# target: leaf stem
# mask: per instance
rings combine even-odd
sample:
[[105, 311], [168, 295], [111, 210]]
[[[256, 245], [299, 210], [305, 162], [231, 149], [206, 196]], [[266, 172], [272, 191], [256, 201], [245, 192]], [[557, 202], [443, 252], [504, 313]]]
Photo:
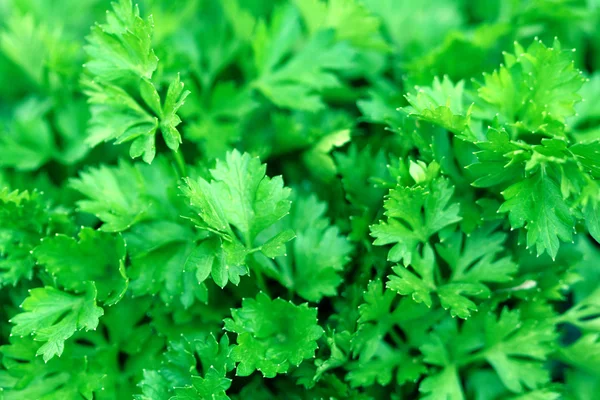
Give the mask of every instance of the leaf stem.
[[270, 297], [270, 294], [260, 265], [252, 256], [246, 258], [247, 265], [252, 272], [254, 273], [255, 277], [256, 284], [258, 288]]
[[270, 297], [271, 297], [265, 281], [264, 277], [260, 268], [255, 265], [252, 266], [253, 271], [255, 274], [257, 285], [261, 291], [262, 291]]
[[394, 329], [393, 326], [389, 329], [388, 334], [389, 332], [390, 336], [398, 348], [404, 348], [405, 346], [405, 344], [401, 337], [398, 334]]
[[185, 161], [181, 150], [177, 150], [179, 151], [173, 151], [173, 156], [179, 172], [180, 174], [180, 178], [183, 177], [187, 176], [187, 170]]

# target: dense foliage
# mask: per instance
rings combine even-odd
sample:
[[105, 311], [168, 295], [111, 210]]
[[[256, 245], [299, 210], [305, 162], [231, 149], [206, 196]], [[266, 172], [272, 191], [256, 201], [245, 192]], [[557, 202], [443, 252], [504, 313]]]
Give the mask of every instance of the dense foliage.
[[218, 0], [115, 2], [96, 0], [0, 0], [0, 385], [0, 400], [138, 399], [280, 399], [595, 400], [600, 398], [600, 24], [600, 3], [596, 0]]

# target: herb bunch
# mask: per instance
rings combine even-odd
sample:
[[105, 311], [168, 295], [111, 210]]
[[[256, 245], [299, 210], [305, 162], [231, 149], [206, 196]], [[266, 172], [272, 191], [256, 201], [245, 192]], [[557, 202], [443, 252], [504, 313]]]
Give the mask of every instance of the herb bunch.
[[155, 0], [106, 2], [98, 0], [48, 2], [0, 0], [0, 264], [0, 399], [139, 399], [377, 399], [480, 400], [597, 399], [600, 389], [600, 73], [600, 5], [593, 1], [561, 0], [472, 1], [464, 0], [199, 0], [184, 2]]

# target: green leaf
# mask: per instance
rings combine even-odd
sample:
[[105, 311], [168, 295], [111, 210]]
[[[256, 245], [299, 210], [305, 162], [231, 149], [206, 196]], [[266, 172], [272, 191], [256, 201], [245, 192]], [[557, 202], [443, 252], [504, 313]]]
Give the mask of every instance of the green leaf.
[[422, 258], [418, 256], [411, 261], [412, 268], [417, 272], [418, 276], [416, 276], [403, 267], [399, 266], [393, 267], [393, 270], [398, 276], [389, 276], [390, 280], [386, 285], [386, 287], [403, 295], [409, 295], [418, 303], [422, 302], [430, 308], [432, 304], [432, 300], [430, 294], [435, 289], [434, 274], [434, 256], [433, 251], [429, 245], [425, 245]]
[[450, 31], [457, 30], [462, 26], [465, 17], [462, 13], [459, 4], [438, 0], [428, 0], [418, 3], [399, 3], [392, 0], [364, 0], [365, 6], [381, 19], [384, 30], [388, 34], [395, 53], [400, 54], [403, 60], [420, 54], [439, 44]]
[[368, 241], [369, 225], [373, 220], [377, 212], [381, 207], [386, 190], [382, 185], [378, 185], [375, 181], [385, 179], [389, 175], [386, 167], [387, 159], [383, 151], [379, 151], [374, 155], [369, 146], [359, 151], [356, 145], [351, 145], [347, 154], [339, 152], [334, 153], [337, 169], [342, 178], [342, 183], [346, 198], [352, 205], [352, 214], [350, 221], [352, 228], [349, 239], [353, 241]]
[[[393, 291], [383, 289], [383, 284], [379, 279], [369, 282], [366, 292], [362, 295], [364, 302], [358, 308], [359, 312], [358, 327], [350, 342], [352, 354], [357, 360], [346, 365], [349, 371], [347, 378], [353, 386], [370, 386], [376, 383], [383, 385], [389, 384], [394, 376], [397, 383], [412, 382], [419, 379], [425, 371], [421, 356], [408, 356], [406, 352], [399, 349], [409, 345], [396, 336], [395, 332], [402, 331], [409, 337], [422, 335], [422, 331], [435, 322], [427, 307], [417, 304], [407, 298], [394, 302], [397, 297]], [[396, 346], [391, 345], [383, 338], [387, 336], [392, 337]]]
[[321, 337], [324, 331], [317, 323], [316, 309], [308, 307], [306, 303], [299, 306], [281, 299], [272, 300], [263, 293], [259, 293], [255, 299], [243, 299], [242, 308], [232, 310], [232, 319], [225, 319], [225, 329], [238, 334], [237, 343], [232, 352], [232, 357], [237, 363], [237, 375], [246, 376], [258, 369], [265, 377], [273, 377], [280, 373], [286, 373], [291, 366], [298, 366], [303, 360], [313, 356], [318, 346], [316, 341]]
[[560, 241], [571, 241], [574, 228], [574, 224], [569, 207], [565, 201], [555, 180], [544, 170], [512, 185], [503, 192], [505, 200], [498, 212], [508, 212], [512, 228], [520, 228], [525, 227], [527, 231], [527, 247], [536, 246], [538, 256], [546, 251], [554, 260], [558, 252]]
[[145, 370], [143, 373], [143, 378], [139, 384], [143, 394], [134, 395], [134, 400], [156, 400], [168, 398], [169, 394], [168, 391], [168, 381], [161, 375], [159, 371], [149, 370]]
[[210, 274], [216, 284], [222, 288], [230, 281], [237, 285], [240, 281], [240, 276], [248, 273], [248, 268], [243, 264], [248, 251], [239, 245], [223, 242], [218, 238], [213, 237], [203, 241], [196, 247], [192, 251], [187, 258], [184, 265], [184, 273], [193, 272], [198, 283], [202, 283]]
[[149, 163], [154, 159], [156, 151], [155, 147], [154, 136], [158, 128], [157, 118], [153, 116], [126, 91], [122, 88], [113, 84], [92, 81], [85, 82], [88, 101], [91, 105], [91, 119], [88, 131], [87, 143], [91, 146], [96, 146], [102, 142], [114, 140], [118, 143], [133, 141], [131, 148], [131, 157], [143, 156], [145, 162]]
[[599, 340], [600, 334], [588, 333], [575, 342], [566, 347], [559, 350], [561, 356], [564, 361], [594, 375], [598, 376], [600, 369], [600, 342]]
[[70, 186], [86, 197], [77, 203], [80, 210], [94, 215], [104, 223], [99, 230], [110, 232], [117, 232], [124, 231], [144, 220], [160, 218], [177, 218], [180, 212], [175, 208], [176, 203], [174, 193], [176, 186], [176, 178], [173, 168], [166, 159], [160, 158], [150, 166], [137, 164], [132, 165], [122, 160], [117, 166], [109, 167], [104, 165], [81, 172], [79, 178], [70, 180]]
[[[236, 228], [241, 232], [244, 245], [252, 245], [257, 235], [287, 214], [290, 207], [289, 195], [290, 189], [283, 187], [283, 181], [281, 177], [269, 178], [265, 176], [266, 166], [260, 163], [259, 158], [253, 158], [247, 154], [241, 154], [236, 150], [227, 154], [225, 162], [218, 160], [215, 169], [211, 170], [213, 181], [209, 184], [200, 178], [197, 183], [189, 179], [187, 181], [188, 187], [184, 189], [184, 193], [190, 200], [193, 206], [200, 208], [201, 217], [208, 226], [216, 231], [226, 231], [230, 228], [224, 222]], [[210, 185], [210, 190], [205, 189]]]
[[210, 240], [210, 239], [202, 242], [190, 253], [184, 264], [184, 271], [192, 270], [196, 272], [196, 278], [199, 282], [203, 282], [210, 274], [213, 268], [213, 262], [219, 262], [214, 259], [218, 256], [219, 247], [218, 249], [219, 244], [217, 240]]
[[173, 151], [177, 151], [181, 142], [181, 136], [179, 132], [176, 128], [181, 122], [180, 118], [177, 114], [177, 112], [183, 105], [190, 91], [183, 91], [184, 85], [181, 81], [179, 74], [171, 83], [168, 88], [162, 111], [159, 115], [160, 117], [160, 126], [163, 137], [168, 147]]
[[417, 379], [426, 371], [424, 367], [417, 359], [412, 359], [403, 352], [395, 350], [390, 346], [385, 346], [379, 345], [377, 357], [369, 360], [361, 361], [347, 364], [349, 371], [346, 376], [346, 380], [350, 382], [351, 387], [367, 387], [372, 386], [376, 383], [380, 385], [389, 385], [393, 382], [400, 384]]
[[84, 47], [90, 59], [84, 66], [94, 75], [105, 81], [115, 81], [123, 79], [150, 78], [157, 67], [158, 59], [151, 47], [151, 43], [154, 24], [150, 16], [146, 21], [140, 17], [138, 5], [132, 6], [131, 0], [121, 0], [112, 3], [113, 11], [107, 11], [105, 24], [100, 24], [93, 27], [91, 33], [87, 38], [88, 44]]
[[486, 346], [485, 357], [495, 370], [505, 386], [513, 392], [522, 392], [525, 387], [533, 389], [549, 381], [548, 372], [540, 361], [544, 360], [552, 349], [550, 344], [555, 336], [553, 325], [531, 321], [521, 322], [519, 312], [504, 309], [498, 318], [489, 314], [485, 318], [484, 327], [486, 334]]
[[67, 290], [77, 292], [85, 291], [90, 282], [94, 283], [98, 291], [97, 300], [106, 305], [110, 306], [120, 301], [128, 287], [128, 279], [125, 273], [125, 243], [120, 235], [115, 235], [93, 230], [89, 228], [84, 228], [78, 233], [79, 241], [64, 235], [58, 235], [43, 240], [33, 253], [38, 262], [44, 266], [47, 272], [56, 277], [59, 284]]
[[325, 182], [330, 181], [335, 177], [336, 172], [336, 167], [330, 153], [333, 149], [341, 147], [350, 141], [350, 129], [341, 129], [325, 135], [308, 150], [304, 152], [302, 156], [303, 160], [306, 164], [313, 172], [317, 176]]
[[489, 113], [498, 112], [503, 123], [512, 123], [528, 132], [540, 132], [555, 136], [562, 136], [560, 129], [565, 122], [565, 118], [575, 114], [574, 105], [582, 99], [577, 93], [585, 80], [572, 62], [572, 52], [563, 49], [556, 38], [552, 47], [547, 47], [539, 40], [535, 40], [526, 50], [516, 42], [514, 54], [504, 53], [505, 64], [491, 74], [484, 74], [484, 83], [478, 90], [479, 96], [486, 104], [481, 107], [490, 107]]
[[184, 388], [175, 388], [176, 395], [171, 399], [178, 400], [191, 400], [195, 399], [200, 400], [209, 398], [216, 400], [227, 400], [231, 399], [224, 393], [231, 385], [232, 380], [223, 376], [213, 368], [210, 368], [204, 377], [191, 377], [193, 386]]
[[224, 287], [228, 281], [238, 285], [241, 275], [247, 274], [246, 257], [256, 251], [262, 251], [265, 255], [273, 257], [284, 248], [284, 244], [294, 237], [292, 232], [282, 229], [278, 232], [270, 228], [289, 212], [291, 202], [288, 198], [291, 190], [284, 187], [282, 177], [269, 178], [265, 175], [266, 167], [256, 158], [235, 151], [227, 153], [225, 162], [218, 160], [214, 170], [210, 171], [213, 179], [210, 183], [202, 178], [195, 180], [185, 178], [186, 185], [180, 189], [200, 219], [192, 218], [198, 228], [210, 232], [216, 236], [215, 240], [200, 245], [196, 251], [198, 255], [203, 254], [199, 278], [205, 278], [208, 265], [213, 265], [210, 269], [213, 279], [220, 287]]
[[173, 238], [163, 245], [145, 254], [140, 254], [132, 257], [132, 265], [128, 272], [131, 279], [130, 287], [134, 296], [151, 295], [159, 294], [161, 299], [167, 306], [176, 302], [181, 304], [186, 310], [197, 300], [206, 302], [207, 298], [206, 287], [199, 281], [193, 268], [187, 269], [186, 263], [193, 249], [191, 232], [185, 237]]
[[448, 400], [464, 400], [465, 396], [461, 386], [457, 369], [453, 366], [444, 368], [441, 372], [429, 376], [419, 385], [419, 391], [425, 394], [421, 399], [434, 400], [439, 400], [443, 399]]
[[35, 261], [31, 253], [40, 240], [50, 228], [50, 223], [53, 216], [59, 221], [61, 216], [58, 212], [55, 216], [51, 211], [38, 192], [28, 192], [10, 191], [4, 187], [0, 192], [0, 287], [7, 285], [16, 285], [24, 279], [30, 280], [33, 276], [33, 270]]
[[80, 178], [71, 181], [71, 186], [90, 199], [88, 200], [79, 200], [78, 205], [81, 210], [95, 215], [104, 223], [100, 229], [109, 232], [116, 232], [126, 230], [141, 219], [149, 206], [140, 197], [140, 193], [143, 189], [143, 182], [139, 172], [136, 168], [122, 161], [117, 169], [103, 166], [80, 173]]
[[[138, 6], [133, 7], [130, 0], [121, 0], [117, 3], [113, 3], [113, 11], [107, 11], [107, 24], [96, 25], [88, 37], [88, 45], [84, 47], [91, 59], [85, 66], [95, 78], [84, 81], [91, 106], [92, 117], [89, 132], [88, 143], [93, 146], [105, 141], [115, 140], [116, 144], [131, 142], [130, 155], [133, 159], [141, 156], [146, 163], [152, 163], [156, 153], [155, 136], [159, 127], [168, 148], [177, 152], [182, 137], [176, 127], [182, 122], [177, 113], [190, 92], [184, 90], [178, 74], [170, 84], [163, 105], [160, 104], [160, 97], [155, 86], [150, 80], [157, 67], [158, 60], [151, 46], [152, 35], [154, 28], [152, 17], [145, 21], [140, 17]], [[130, 90], [132, 86], [139, 89], [139, 95], [154, 115], [147, 111], [136, 99], [138, 95]]]
[[54, 400], [73, 398], [78, 398], [90, 400], [102, 393], [107, 393], [103, 389], [111, 380], [84, 356], [67, 348], [62, 357], [55, 357], [47, 362], [35, 356], [42, 344], [29, 338], [17, 338], [13, 336], [8, 344], [0, 346], [0, 352], [3, 357], [3, 364], [4, 368], [0, 374], [0, 386], [5, 400], [33, 399]]
[[384, 245], [396, 243], [387, 256], [389, 261], [399, 261], [404, 259], [407, 264], [411, 262], [412, 256], [419, 244], [427, 241], [430, 237], [444, 228], [461, 220], [459, 214], [460, 208], [459, 204], [451, 202], [454, 190], [449, 181], [442, 177], [434, 179], [427, 187], [420, 186], [406, 187], [400, 184], [390, 191], [384, 205], [387, 222], [382, 221], [378, 224], [371, 227], [371, 235], [375, 238], [374, 245]]
[[468, 140], [474, 140], [474, 135], [469, 128], [472, 105], [465, 112], [463, 102], [464, 81], [460, 81], [455, 86], [446, 75], [441, 82], [436, 76], [431, 87], [415, 87], [416, 94], [409, 93], [405, 96], [411, 106], [402, 108], [404, 112], [419, 119], [438, 125], [450, 131], [459, 137]]
[[482, 187], [486, 188], [505, 183], [513, 183], [522, 179], [523, 175], [525, 157], [524, 150], [528, 147], [518, 142], [511, 141], [508, 133], [503, 129], [490, 128], [487, 130], [486, 141], [475, 142], [480, 150], [476, 152], [477, 162], [468, 166], [467, 169], [475, 175], [475, 179], [472, 185], [476, 187]]
[[326, 204], [320, 201], [314, 196], [307, 197], [295, 196], [290, 213], [288, 225], [296, 234], [295, 240], [288, 245], [288, 256], [277, 258], [276, 262], [281, 272], [279, 279], [282, 284], [297, 292], [301, 297], [307, 300], [317, 302], [325, 296], [335, 296], [342, 281], [340, 274], [348, 262], [352, 247], [347, 240], [340, 233], [338, 228], [330, 224], [325, 216], [326, 210]]
[[[9, 59], [17, 69], [7, 68], [5, 77], [13, 77], [19, 81], [5, 81], [13, 84], [4, 86], [3, 93], [17, 96], [25, 90], [29, 94], [36, 92], [54, 91], [63, 85], [75, 84], [80, 71], [81, 55], [81, 37], [76, 37], [62, 29], [57, 29], [55, 19], [68, 8], [54, 7], [49, 9], [58, 11], [52, 18], [48, 9], [42, 10], [38, 9], [34, 6], [27, 6], [21, 9], [7, 4], [3, 9], [4, 23], [0, 35], [0, 51], [3, 55], [4, 65]], [[86, 21], [86, 30], [91, 21]]]
[[226, 373], [234, 369], [234, 363], [230, 356], [232, 348], [229, 344], [228, 335], [223, 335], [218, 343], [213, 334], [209, 335], [187, 335], [176, 341], [170, 342], [168, 350], [165, 354], [161, 369], [154, 371], [145, 371], [141, 386], [143, 394], [134, 396], [135, 400], [184, 399], [229, 399], [225, 392], [231, 386], [231, 379], [226, 378]]
[[75, 295], [50, 287], [32, 289], [22, 305], [23, 312], [18, 314], [11, 319], [14, 324], [11, 334], [19, 336], [33, 334], [36, 341], [45, 342], [37, 351], [36, 355], [42, 355], [46, 362], [56, 355], [60, 356], [63, 352], [65, 341], [71, 337], [77, 330], [94, 330], [98, 325], [99, 319], [104, 313], [103, 309], [96, 305], [96, 289], [93, 283], [87, 283], [85, 292], [80, 295]]
[[215, 192], [220, 201], [229, 223], [240, 230], [246, 242], [252, 243], [256, 236], [288, 213], [290, 206], [289, 196], [290, 190], [283, 186], [283, 180], [281, 176], [271, 178], [265, 177], [266, 165], [260, 163], [259, 158], [252, 158], [247, 153], [243, 155], [236, 151], [227, 154], [225, 162], [218, 160], [215, 169], [211, 170]]
[[162, 118], [163, 113], [161, 104], [160, 97], [155, 87], [150, 80], [146, 79], [142, 79], [140, 82], [140, 94], [145, 104], [158, 116]]
[[340, 88], [342, 85], [337, 74], [353, 68], [355, 52], [347, 43], [340, 42], [336, 43], [334, 32], [328, 30], [320, 31], [311, 37], [300, 51], [295, 52], [290, 58], [286, 59], [299, 37], [300, 33], [299, 17], [293, 7], [281, 7], [276, 10], [269, 27], [262, 20], [256, 27], [252, 44], [254, 52], [255, 64], [260, 73], [254, 85], [262, 94], [279, 107], [310, 111], [317, 111], [325, 107], [320, 93], [326, 89]]
[[598, 201], [590, 199], [584, 209], [584, 217], [585, 223], [589, 233], [596, 241], [600, 243], [600, 209], [598, 205]]
[[163, 106], [160, 106], [160, 98], [153, 84], [146, 80], [140, 80], [140, 92], [147, 106], [154, 110], [155, 116], [150, 113], [129, 93], [121, 87], [108, 83], [99, 83], [95, 81], [85, 82], [91, 108], [92, 117], [87, 140], [91, 146], [95, 146], [102, 142], [115, 140], [115, 144], [131, 142], [130, 157], [135, 158], [141, 156], [146, 163], [152, 163], [156, 153], [156, 133], [159, 128], [167, 146], [173, 151], [177, 151], [181, 142], [181, 137], [179, 132], [176, 128], [181, 122], [177, 112], [184, 103], [190, 91], [183, 91], [183, 85], [178, 75], [170, 85]]
[[374, 88], [369, 90], [366, 98], [357, 101], [357, 106], [361, 112], [363, 119], [374, 124], [378, 123], [393, 126], [397, 126], [401, 125], [404, 115], [398, 111], [399, 106], [405, 103], [402, 94], [395, 85], [390, 81], [382, 80], [377, 83]]
[[334, 0], [326, 3], [319, 0], [295, 0], [294, 2], [299, 9], [305, 22], [308, 26], [310, 33], [314, 34], [320, 30], [333, 29], [335, 33], [336, 40], [341, 41], [347, 41], [357, 48], [381, 50], [387, 50], [388, 46], [380, 34], [380, 20], [369, 12], [368, 8], [361, 3], [354, 0]]
[[[429, 83], [433, 76], [448, 76], [454, 81], [471, 79], [484, 71], [491, 70], [497, 64], [498, 50], [512, 31], [512, 27], [508, 24], [502, 22], [479, 24], [468, 30], [452, 30], [433, 47], [423, 54], [408, 60], [406, 65], [407, 75], [410, 81], [422, 84]], [[431, 11], [435, 7], [435, 13], [429, 13], [425, 18], [432, 18], [434, 25], [442, 24], [440, 16], [436, 19], [435, 14], [439, 13], [447, 16], [451, 15], [446, 7], [451, 8], [459, 5], [443, 3], [439, 0], [432, 0], [419, 6]], [[494, 6], [487, 4], [480, 8], [490, 7], [482, 13], [491, 13]], [[412, 13], [408, 13], [407, 18], [413, 18], [412, 24], [419, 23]], [[464, 60], [470, 60], [466, 64]]]
[[451, 267], [451, 281], [474, 282], [507, 282], [513, 279], [513, 275], [517, 272], [518, 266], [512, 261], [510, 256], [504, 256], [507, 236], [505, 233], [495, 230], [495, 224], [487, 224], [466, 236], [458, 232], [436, 245], [436, 249], [440, 257]]
[[386, 287], [402, 295], [409, 295], [418, 303], [423, 303], [429, 307], [433, 305], [432, 296], [433, 292], [438, 295], [442, 308], [449, 309], [451, 315], [466, 319], [471, 316], [471, 311], [477, 311], [479, 305], [471, 298], [489, 298], [491, 293], [489, 283], [510, 281], [517, 270], [517, 265], [508, 257], [498, 257], [503, 252], [506, 235], [493, 231], [494, 225], [488, 225], [477, 230], [465, 238], [461, 232], [455, 233], [436, 246], [438, 256], [449, 265], [451, 272], [448, 279], [441, 278], [442, 270], [432, 248], [428, 243], [424, 246], [422, 255], [415, 254], [411, 262], [404, 267], [400, 265], [393, 267], [394, 275], [390, 275]]
[[600, 150], [600, 140], [595, 140], [584, 143], [577, 143], [571, 146], [569, 149], [573, 154], [575, 159], [585, 170], [589, 171], [589, 174], [595, 178], [600, 178], [600, 164], [599, 160]]
[[288, 229], [279, 233], [270, 239], [261, 246], [261, 252], [266, 256], [272, 258], [282, 256], [286, 256], [286, 243], [296, 238], [296, 234], [292, 229]]
[[46, 115], [51, 107], [51, 102], [38, 100], [34, 98], [30, 98], [17, 107], [10, 125], [5, 130], [0, 127], [0, 152], [2, 156], [0, 160], [0, 167], [11, 167], [23, 171], [35, 170], [55, 157], [58, 151], [51, 127], [46, 119]]
[[182, 193], [190, 202], [191, 207], [198, 211], [198, 215], [203, 228], [222, 236], [231, 235], [229, 231], [229, 223], [219, 199], [217, 197], [216, 186], [201, 178], [194, 180], [187, 178], [185, 180], [186, 186], [181, 187]]
[[[207, 155], [211, 157], [221, 157], [245, 136], [245, 123], [258, 104], [249, 87], [240, 87], [230, 81], [217, 82], [211, 93], [209, 104], [205, 106], [205, 114], [201, 119], [194, 121], [186, 121], [185, 138], [199, 144]], [[217, 130], [220, 135], [214, 135]]]

